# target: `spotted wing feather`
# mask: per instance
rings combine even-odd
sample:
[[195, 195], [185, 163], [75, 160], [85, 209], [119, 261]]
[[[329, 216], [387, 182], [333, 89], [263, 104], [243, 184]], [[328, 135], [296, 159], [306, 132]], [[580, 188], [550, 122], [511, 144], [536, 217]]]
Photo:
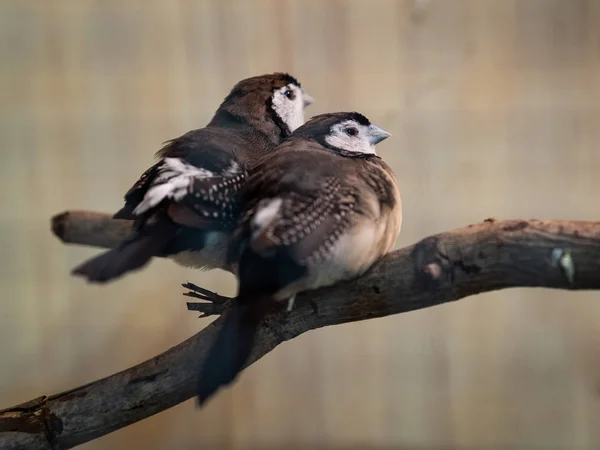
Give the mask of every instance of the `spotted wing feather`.
[[239, 201], [239, 194], [245, 180], [246, 176], [245, 172], [241, 172], [233, 176], [228, 176], [205, 178], [196, 178], [192, 179], [188, 189], [187, 195], [182, 199], [181, 207], [185, 207], [194, 212], [195, 215], [205, 221], [210, 221], [213, 228], [228, 230], [234, 230], [240, 212]]
[[248, 230], [248, 243], [254, 252], [261, 254], [269, 254], [283, 248], [298, 264], [305, 264], [326, 258], [336, 242], [350, 224], [349, 220], [356, 203], [356, 190], [336, 177], [326, 178], [310, 192], [282, 191], [276, 198], [281, 200], [276, 213], [266, 223], [257, 223], [256, 218], [263, 208], [267, 208], [269, 199], [264, 199], [249, 206], [242, 220], [241, 228]]

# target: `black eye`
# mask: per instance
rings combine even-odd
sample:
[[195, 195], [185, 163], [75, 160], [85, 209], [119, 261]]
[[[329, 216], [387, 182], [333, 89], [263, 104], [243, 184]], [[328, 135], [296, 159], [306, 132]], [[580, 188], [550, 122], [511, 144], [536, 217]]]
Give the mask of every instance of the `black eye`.
[[356, 136], [358, 135], [358, 131], [357, 129], [353, 127], [350, 127], [345, 129], [346, 134], [347, 134], [350, 136]]
[[295, 96], [294, 92], [290, 89], [286, 89], [283, 94], [285, 96], [289, 99], [292, 100], [294, 100]]

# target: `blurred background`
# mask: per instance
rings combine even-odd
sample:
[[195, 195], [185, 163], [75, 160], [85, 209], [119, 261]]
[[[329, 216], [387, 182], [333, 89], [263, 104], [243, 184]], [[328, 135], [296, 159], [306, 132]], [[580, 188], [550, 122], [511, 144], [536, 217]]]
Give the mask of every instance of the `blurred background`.
[[[121, 207], [123, 194], [150, 164], [161, 142], [206, 124], [230, 88], [240, 79], [267, 72], [290, 71], [317, 100], [307, 115], [336, 110], [359, 110], [394, 135], [378, 149], [400, 178], [404, 201], [404, 228], [397, 245], [406, 246], [428, 235], [488, 218], [600, 219], [600, 1], [590, 0], [203, 0], [52, 0], [1, 0], [0, 5], [0, 199], [0, 408], [80, 385], [134, 365], [177, 344], [210, 323], [187, 311], [180, 283], [188, 280], [227, 295], [235, 294], [235, 279], [221, 272], [197, 273], [158, 259], [141, 272], [104, 287], [92, 286], [70, 276], [70, 269], [99, 250], [63, 245], [50, 233], [49, 217], [68, 208], [113, 212]], [[600, 294], [513, 288], [407, 314], [316, 330], [282, 345], [243, 374], [238, 383], [199, 411], [191, 401], [81, 447], [87, 449], [279, 449], [286, 448], [343, 449], [600, 449]]]

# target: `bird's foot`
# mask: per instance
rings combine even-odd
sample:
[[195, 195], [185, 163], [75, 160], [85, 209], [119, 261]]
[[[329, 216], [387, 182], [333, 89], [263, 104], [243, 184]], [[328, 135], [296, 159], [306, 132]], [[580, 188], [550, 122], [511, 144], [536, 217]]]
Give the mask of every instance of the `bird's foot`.
[[188, 282], [181, 285], [185, 288], [190, 290], [182, 295], [197, 299], [203, 300], [203, 302], [187, 302], [187, 306], [188, 310], [202, 313], [198, 318], [208, 317], [214, 315], [220, 315], [230, 307], [233, 298], [219, 295], [216, 293], [203, 288], [189, 282]]

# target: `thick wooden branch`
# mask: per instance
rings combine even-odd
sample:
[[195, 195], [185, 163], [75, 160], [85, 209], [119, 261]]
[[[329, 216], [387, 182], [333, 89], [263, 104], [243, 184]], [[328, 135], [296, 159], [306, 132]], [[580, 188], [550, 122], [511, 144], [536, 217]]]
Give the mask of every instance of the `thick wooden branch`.
[[[510, 287], [533, 286], [567, 289], [600, 289], [600, 222], [519, 220], [507, 221], [487, 220], [479, 224], [433, 236], [388, 255], [363, 277], [352, 282], [300, 295], [292, 313], [277, 312], [268, 317], [261, 326], [250, 364], [263, 356], [281, 343], [307, 331], [325, 326], [400, 313], [444, 303], [482, 292]], [[0, 449], [40, 449], [71, 448], [169, 408], [193, 396], [197, 370], [222, 321], [218, 319], [190, 339], [154, 358], [122, 372], [63, 393], [36, 399], [0, 412]], [[53, 230], [64, 242], [110, 247], [126, 234], [129, 224], [98, 213], [70, 212], [53, 219]]]
[[65, 243], [105, 248], [113, 248], [119, 244], [122, 240], [128, 236], [132, 228], [132, 221], [114, 219], [108, 214], [90, 211], [72, 210], [55, 215], [51, 220], [51, 228], [53, 233], [61, 240]]

